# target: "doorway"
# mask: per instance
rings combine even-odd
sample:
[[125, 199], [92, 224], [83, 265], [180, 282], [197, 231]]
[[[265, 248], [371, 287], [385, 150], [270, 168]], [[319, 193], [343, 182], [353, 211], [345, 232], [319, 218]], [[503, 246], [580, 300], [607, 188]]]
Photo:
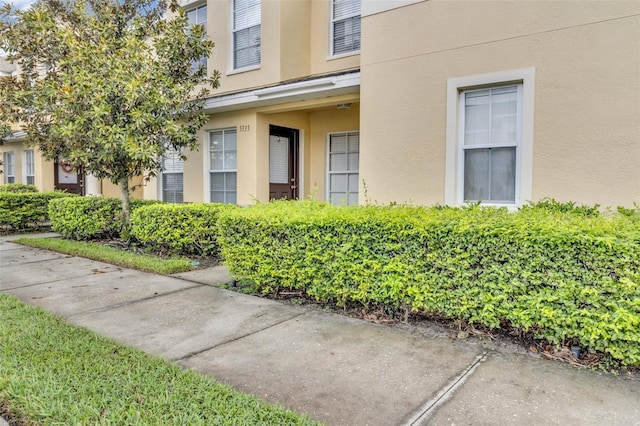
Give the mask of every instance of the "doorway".
[[299, 190], [298, 186], [299, 180], [299, 130], [270, 125], [269, 136], [269, 199], [297, 199], [299, 195]]
[[73, 164], [63, 160], [58, 160], [54, 165], [54, 186], [56, 190], [61, 190], [73, 194], [84, 195], [84, 177], [81, 171], [76, 168]]

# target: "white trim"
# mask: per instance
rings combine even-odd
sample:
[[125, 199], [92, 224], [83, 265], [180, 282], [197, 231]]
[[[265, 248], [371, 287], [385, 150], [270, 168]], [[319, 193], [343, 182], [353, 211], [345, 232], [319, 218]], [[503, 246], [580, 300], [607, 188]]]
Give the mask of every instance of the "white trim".
[[206, 0], [181, 0], [180, 3], [180, 7], [184, 10], [196, 8], [200, 6], [208, 4]]
[[361, 7], [361, 16], [363, 17], [384, 12], [402, 7], [413, 4], [425, 1], [426, 0], [362, 0]]
[[[346, 135], [357, 134], [359, 142], [358, 154], [360, 157], [361, 149], [360, 130], [348, 130], [346, 131], [338, 131], [328, 132], [326, 136], [325, 147], [325, 200], [327, 203], [331, 204], [330, 191], [330, 147], [331, 137], [334, 135]], [[358, 200], [360, 193], [360, 160], [358, 160]], [[348, 173], [355, 174], [348, 170], [342, 173], [350, 174]], [[348, 150], [348, 137], [347, 139], [347, 152]], [[360, 203], [357, 200], [356, 205]], [[347, 166], [348, 168], [348, 161]]]
[[461, 186], [462, 182], [460, 144], [461, 126], [460, 119], [460, 93], [464, 90], [513, 83], [522, 83], [522, 100], [519, 112], [522, 120], [520, 144], [517, 151], [516, 182], [516, 199], [514, 205], [505, 205], [513, 208], [521, 205], [532, 198], [534, 106], [535, 84], [535, 68], [531, 67], [484, 74], [452, 78], [447, 81], [447, 87], [445, 181], [445, 205], [462, 205], [462, 199]]
[[328, 61], [338, 60], [344, 58], [358, 55], [362, 54], [360, 50], [354, 50], [356, 51], [352, 51], [343, 53], [337, 55], [327, 56], [326, 59]]
[[[329, 27], [329, 51], [328, 60], [334, 59], [338, 59], [343, 57], [350, 56], [357, 54], [360, 54], [361, 48], [356, 50], [352, 50], [347, 52], [343, 52], [339, 54], [334, 54], [334, 16], [334, 2], [337, 0], [329, 0], [329, 17], [328, 21]], [[347, 19], [358, 16], [362, 17], [362, 10], [359, 15], [352, 15], [341, 18], [341, 20]], [[355, 0], [361, 2], [361, 9], [362, 7], [362, 0]]]
[[[33, 177], [34, 182], [32, 183], [35, 184], [35, 153], [33, 149], [27, 149], [23, 151], [22, 162], [23, 171], [22, 175], [24, 184], [28, 184], [28, 179], [29, 177]], [[31, 175], [28, 174], [28, 162], [27, 164], [28, 157], [28, 153], [30, 152], [32, 157], [33, 163], [33, 174]]]
[[[14, 151], [7, 151], [3, 153], [3, 165], [2, 163], [3, 170], [2, 174], [3, 178], [2, 180], [4, 184], [13, 183], [17, 183], [15, 179], [16, 166], [15, 153]], [[11, 164], [12, 170], [12, 174], [9, 174], [7, 169], [9, 164]], [[7, 161], [9, 156], [11, 156], [11, 162]], [[9, 182], [9, 178], [13, 178], [13, 182]]]
[[24, 140], [28, 134], [24, 131], [17, 131], [15, 132], [14, 132], [9, 136], [5, 138], [5, 142], [9, 143], [11, 142], [15, 142]]
[[321, 79], [304, 81], [283, 85], [269, 87], [253, 91], [253, 94], [259, 97], [262, 97], [270, 95], [276, 95], [291, 94], [305, 92], [317, 88], [334, 87], [336, 83], [336, 78], [331, 77]]
[[[220, 173], [236, 173], [236, 201], [234, 204], [238, 205], [238, 184], [239, 180], [238, 173], [238, 162], [239, 142], [238, 131], [237, 127], [231, 126], [233, 127], [228, 127], [205, 130], [205, 136], [206, 140], [204, 160], [205, 164], [205, 176], [206, 178], [204, 187], [205, 189], [205, 193], [204, 202], [213, 203], [211, 196], [211, 174], [213, 171], [211, 161], [211, 134], [217, 132], [225, 132], [234, 131], [236, 135], [236, 168], [232, 170], [219, 170]], [[223, 147], [223, 156], [225, 151]], [[225, 188], [225, 193], [228, 192]]]
[[[261, 69], [261, 64], [257, 64], [259, 65], [250, 66], [242, 68], [234, 69], [228, 69], [226, 73], [226, 76], [230, 76], [232, 75], [239, 74], [252, 71]], [[233, 60], [232, 58], [231, 61]]]
[[[182, 198], [184, 203], [185, 182], [184, 184], [184, 166], [187, 160], [180, 159], [179, 162], [181, 167], [180, 171], [174, 171], [166, 172], [164, 167], [165, 165], [165, 155], [161, 156], [161, 167], [160, 172], [157, 176], [158, 180], [158, 187], [159, 191], [158, 198], [160, 201], [167, 202], [164, 198], [164, 185], [164, 175], [177, 174], [183, 175], [182, 176], [183, 181], [182, 186]], [[172, 153], [173, 156], [178, 151], [180, 156], [184, 154], [184, 149], [177, 151], [169, 147], [165, 152], [165, 154]]]
[[229, 111], [294, 102], [300, 100], [314, 100], [349, 93], [358, 93], [360, 89], [360, 71], [350, 73], [299, 82], [281, 84], [260, 89], [208, 98], [204, 105], [204, 111], [208, 113]]
[[304, 173], [304, 132], [302, 129], [298, 129], [298, 183], [297, 181], [298, 188], [298, 199], [304, 199], [306, 195], [304, 190], [305, 186]]
[[231, 31], [230, 33], [229, 44], [230, 48], [229, 50], [228, 67], [227, 75], [232, 75], [237, 73], [241, 73], [256, 70], [261, 68], [262, 62], [263, 45], [262, 41], [263, 35], [263, 30], [262, 26], [263, 22], [262, 15], [263, 0], [260, 0], [260, 44], [259, 48], [260, 54], [260, 60], [257, 64], [236, 68], [235, 65], [235, 35], [236, 31], [252, 28], [253, 27], [249, 27], [238, 29], [235, 28], [235, 10], [236, 0], [230, 0], [230, 20], [229, 27]]

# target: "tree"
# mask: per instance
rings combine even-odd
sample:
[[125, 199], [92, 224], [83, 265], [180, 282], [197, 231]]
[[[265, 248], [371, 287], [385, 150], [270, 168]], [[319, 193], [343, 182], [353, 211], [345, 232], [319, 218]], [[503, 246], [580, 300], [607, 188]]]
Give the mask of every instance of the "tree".
[[161, 168], [162, 155], [170, 149], [198, 149], [195, 134], [208, 120], [202, 108], [210, 88], [218, 88], [219, 72], [213, 71], [208, 77], [206, 67], [193, 67], [202, 57], [208, 58], [215, 43], [207, 39], [204, 26], [191, 26], [176, 0], [39, 0], [29, 10], [21, 11], [6, 5], [0, 10], [0, 48], [8, 53], [8, 60], [19, 66], [19, 73], [2, 91], [3, 102], [10, 103], [0, 114], [10, 114], [10, 121], [23, 123], [28, 143], [37, 146], [48, 160], [63, 158], [98, 178], [107, 179], [120, 187], [122, 202], [122, 218], [126, 223], [129, 217], [130, 179], [136, 176], [154, 177]]

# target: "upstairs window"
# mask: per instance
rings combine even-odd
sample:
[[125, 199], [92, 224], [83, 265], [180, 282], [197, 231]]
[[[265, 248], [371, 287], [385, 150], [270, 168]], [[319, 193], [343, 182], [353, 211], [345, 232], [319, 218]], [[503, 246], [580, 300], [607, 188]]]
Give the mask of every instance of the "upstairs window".
[[[207, 9], [206, 5], [191, 9], [186, 11], [189, 26], [192, 27], [195, 25], [200, 25], [204, 26], [206, 33], [207, 27]], [[207, 65], [207, 57], [203, 57], [198, 60], [193, 62], [192, 63], [192, 68], [195, 72], [201, 66], [206, 69]]]
[[25, 184], [35, 184], [35, 173], [34, 154], [34, 150], [27, 150], [23, 153], [25, 153]]
[[233, 69], [239, 69], [259, 65], [261, 61], [261, 4], [260, 0], [233, 0], [233, 50]]
[[361, 34], [361, 0], [332, 0], [331, 21], [332, 55], [339, 55], [360, 50]]

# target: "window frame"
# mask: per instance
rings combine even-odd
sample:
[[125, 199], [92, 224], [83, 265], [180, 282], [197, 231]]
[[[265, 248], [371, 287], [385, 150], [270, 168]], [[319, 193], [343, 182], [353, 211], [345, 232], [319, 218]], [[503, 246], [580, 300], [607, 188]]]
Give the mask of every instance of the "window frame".
[[[325, 191], [325, 199], [330, 203], [335, 205], [359, 205], [359, 200], [360, 164], [360, 130], [350, 130], [352, 131], [331, 132], [327, 134], [326, 144]], [[354, 135], [358, 135], [358, 169], [354, 172], [348, 168], [348, 156], [347, 159], [347, 169], [343, 171], [331, 171], [331, 145], [332, 137], [337, 136], [343, 136], [343, 135], [347, 137], [347, 144], [345, 154], [354, 153], [349, 151], [348, 140], [349, 136]], [[331, 191], [331, 176], [343, 174], [347, 176], [347, 188], [348, 186], [348, 180], [350, 175], [358, 175], [358, 186], [355, 192], [358, 196], [358, 201], [354, 204], [349, 203], [349, 194], [355, 193], [348, 190], [345, 194], [346, 200], [346, 204], [344, 202], [338, 203], [333, 203], [331, 196], [332, 192], [338, 192], [336, 191]]]
[[362, 0], [354, 0], [360, 2], [360, 13], [356, 14], [346, 15], [338, 19], [334, 18], [335, 2], [338, 0], [331, 0], [329, 3], [329, 20], [328, 18], [329, 26], [329, 59], [335, 59], [355, 55], [360, 53], [361, 49], [361, 41], [362, 39], [360, 31], [360, 48], [339, 53], [335, 53], [335, 23], [341, 21], [349, 19], [356, 17], [360, 17], [360, 24], [362, 20]]
[[445, 171], [445, 204], [457, 206], [465, 204], [464, 198], [464, 157], [463, 153], [464, 121], [464, 98], [463, 94], [475, 90], [516, 85], [521, 87], [518, 109], [520, 124], [518, 128], [520, 135], [516, 149], [515, 199], [513, 203], [502, 203], [482, 202], [482, 205], [493, 205], [515, 209], [532, 198], [533, 133], [534, 115], [535, 67], [531, 67], [448, 79], [447, 84], [446, 158]]
[[[159, 181], [160, 199], [164, 202], [171, 203], [175, 203], [179, 204], [184, 202], [184, 166], [185, 160], [178, 158], [177, 163], [181, 166], [179, 171], [171, 171], [169, 172], [165, 171], [165, 162], [167, 159], [165, 154], [170, 153], [173, 155], [182, 155], [182, 151], [178, 151], [170, 147], [169, 147], [163, 156], [161, 164], [162, 165], [161, 172], [159, 177]], [[166, 175], [182, 175], [182, 182], [181, 197], [182, 201], [167, 201], [165, 198], [165, 191], [166, 191], [164, 179]]]
[[24, 184], [31, 184], [35, 185], [35, 155], [34, 150], [24, 150]]
[[[522, 83], [509, 83], [503, 84], [492, 85], [484, 87], [459, 90], [459, 147], [458, 172], [460, 175], [458, 182], [459, 187], [460, 201], [464, 203], [474, 203], [479, 201], [483, 204], [489, 204], [498, 206], [503, 205], [515, 205], [519, 197], [520, 177], [519, 168], [521, 162], [519, 156], [521, 150], [522, 140]], [[485, 144], [466, 144], [466, 94], [503, 88], [508, 88], [515, 87], [517, 104], [516, 109], [516, 136], [514, 142], [504, 143], [493, 143], [490, 141]], [[514, 186], [515, 190], [513, 203], [509, 202], [474, 200], [464, 200], [465, 162], [467, 151], [486, 149], [498, 149], [500, 148], [515, 148], [515, 167]], [[490, 103], [490, 108], [494, 105]], [[490, 93], [490, 97], [494, 95]]]
[[[205, 3], [203, 4], [195, 5], [185, 8], [184, 12], [188, 20], [188, 14], [195, 11], [196, 21], [198, 16], [198, 10], [205, 9], [205, 22], [197, 22], [192, 25], [204, 25], [205, 30], [205, 34], [209, 32], [207, 27], [208, 23], [208, 13], [207, 4]], [[191, 65], [192, 69], [196, 70], [198, 69], [194, 67], [204, 66], [205, 70], [208, 70], [208, 59], [204, 56], [196, 61], [192, 61]]]
[[[206, 157], [207, 171], [207, 194], [206, 198], [209, 202], [213, 203], [238, 204], [237, 198], [238, 194], [238, 129], [235, 127], [230, 127], [228, 128], [214, 129], [206, 131], [207, 142], [207, 153]], [[211, 139], [213, 134], [222, 132], [224, 138], [227, 132], [233, 132], [236, 136], [236, 169], [225, 169], [217, 170], [213, 169], [213, 164], [211, 160]], [[232, 191], [227, 190], [227, 182], [225, 177], [225, 188], [222, 192], [224, 193], [224, 202], [217, 201], [213, 201], [212, 192], [213, 194], [212, 175], [216, 173], [223, 174], [235, 173], [235, 191]], [[229, 202], [227, 199], [227, 194], [232, 192], [235, 192], [235, 202]], [[223, 146], [222, 152], [224, 160], [224, 154], [226, 151], [225, 147]]]
[[[262, 61], [262, 8], [263, 4], [262, 0], [258, 0], [260, 9], [260, 23], [256, 25], [246, 26], [239, 28], [235, 28], [236, 16], [236, 4], [237, 0], [231, 0], [230, 21], [230, 26], [231, 30], [230, 39], [230, 45], [231, 47], [229, 52], [230, 56], [229, 62], [230, 66], [229, 74], [240, 72], [248, 71], [260, 68]], [[258, 48], [260, 59], [256, 62], [249, 65], [241, 66], [236, 66], [236, 42], [235, 38], [236, 32], [247, 30], [257, 26], [259, 27], [260, 41]]]
[[[12, 151], [8, 151], [3, 153], [3, 182], [6, 184], [15, 183], [15, 153]], [[10, 157], [11, 161], [8, 161]], [[11, 171], [11, 173], [8, 172]]]

